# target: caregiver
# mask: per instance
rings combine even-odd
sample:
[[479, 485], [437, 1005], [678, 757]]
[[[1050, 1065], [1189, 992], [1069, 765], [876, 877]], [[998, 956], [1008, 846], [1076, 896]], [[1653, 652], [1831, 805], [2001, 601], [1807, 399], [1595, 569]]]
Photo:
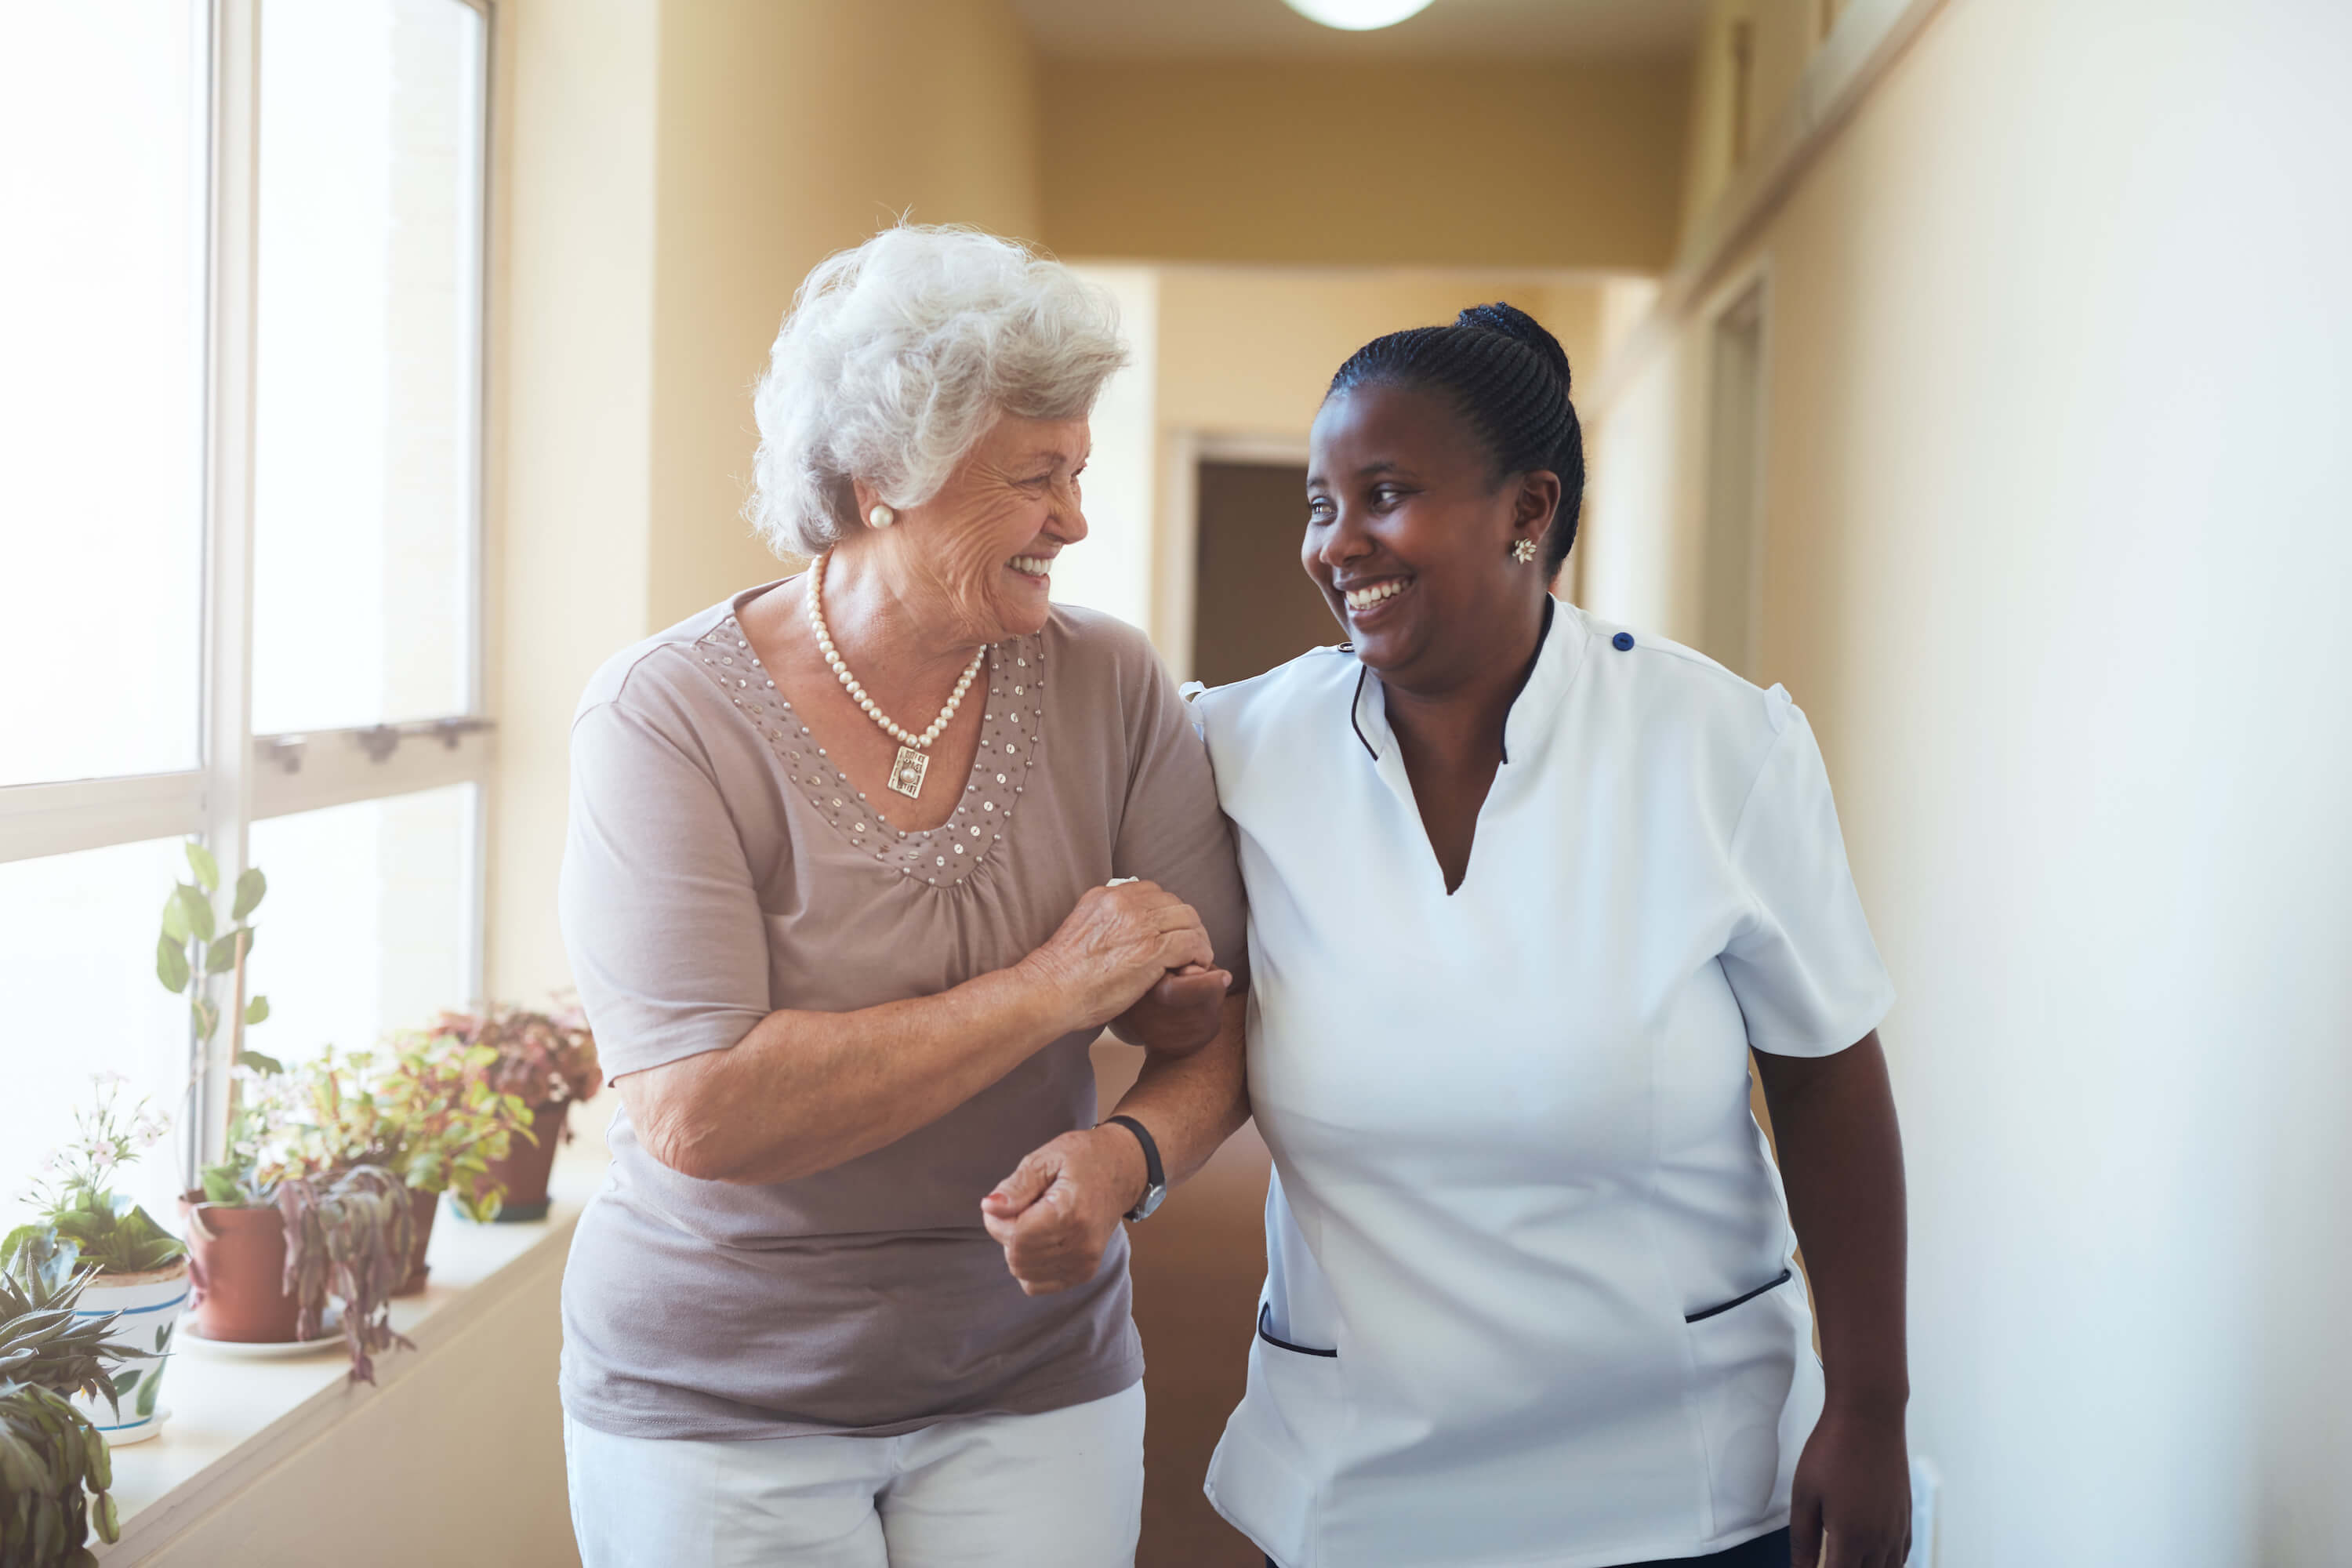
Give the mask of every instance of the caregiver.
[[[1605, 624], [1546, 592], [1572, 540], [1583, 468], [1564, 353], [1535, 321], [1502, 304], [1372, 342], [1340, 367], [1313, 426], [1302, 561], [1351, 639], [1197, 699], [1224, 809], [1236, 829], [1248, 900], [1252, 985], [1245, 1058], [1222, 1040], [1181, 1069], [1226, 1074], [1230, 1121], [1253, 1109], [1276, 1167], [1266, 1209], [1268, 1267], [1246, 1384], [1207, 1478], [1211, 1500], [1283, 1568], [1598, 1568], [1669, 1562], [1895, 1568], [1908, 1531], [1902, 1156], [1876, 1027], [1893, 996], [1850, 877], [1822, 760], [1802, 712], [1684, 647]], [[1780, 1173], [1748, 1108], [1751, 1050], [1779, 1137]], [[1799, 1239], [1819, 1306], [1822, 1362], [1794, 1262]]]

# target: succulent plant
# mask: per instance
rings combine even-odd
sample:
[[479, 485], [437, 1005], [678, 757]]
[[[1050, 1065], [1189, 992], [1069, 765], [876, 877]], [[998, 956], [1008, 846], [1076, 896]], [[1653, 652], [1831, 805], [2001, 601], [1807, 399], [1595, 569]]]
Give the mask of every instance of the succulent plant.
[[98, 1562], [86, 1544], [92, 1524], [102, 1542], [119, 1540], [118, 1510], [110, 1495], [110, 1458], [103, 1436], [58, 1394], [37, 1384], [0, 1381], [0, 1563], [8, 1568], [79, 1568]]
[[68, 1403], [76, 1392], [115, 1400], [107, 1363], [145, 1357], [146, 1353], [103, 1343], [118, 1320], [114, 1313], [77, 1320], [73, 1307], [94, 1271], [79, 1270], [76, 1247], [45, 1232], [15, 1239], [0, 1269], [0, 1564], [7, 1568], [47, 1568], [95, 1563], [85, 1543], [93, 1524], [101, 1540], [111, 1543], [119, 1535], [116, 1508], [109, 1493], [111, 1465], [103, 1436]]
[[63, 1395], [82, 1394], [113, 1402], [115, 1394], [108, 1363], [147, 1357], [148, 1353], [106, 1343], [117, 1314], [76, 1318], [74, 1305], [95, 1271], [79, 1269], [79, 1253], [71, 1242], [37, 1232], [16, 1239], [0, 1266], [0, 1379], [36, 1384]]

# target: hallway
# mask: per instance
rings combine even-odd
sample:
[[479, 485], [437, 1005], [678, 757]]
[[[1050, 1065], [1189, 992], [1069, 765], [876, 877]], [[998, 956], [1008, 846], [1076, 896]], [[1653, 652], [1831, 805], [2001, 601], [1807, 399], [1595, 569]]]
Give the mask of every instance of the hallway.
[[[268, 862], [268, 1049], [297, 1061], [480, 1001], [545, 1002], [576, 983], [558, 919], [576, 705], [614, 652], [798, 567], [747, 527], [756, 380], [802, 278], [902, 217], [1018, 237], [1109, 293], [1132, 358], [1092, 408], [1084, 540], [1051, 565], [1052, 596], [1139, 627], [1176, 679], [1229, 680], [1341, 633], [1296, 572], [1309, 429], [1334, 369], [1370, 338], [1508, 300], [1559, 339], [1591, 468], [1581, 528], [1552, 595], [1790, 693], [1821, 744], [1847, 862], [1898, 998], [1882, 1027], [1906, 1159], [1910, 1450], [1938, 1484], [1911, 1568], [2336, 1568], [2352, 1561], [2352, 1376], [2340, 1305], [2352, 1292], [2352, 6], [2340, 0], [1439, 0], [1391, 26], [1351, 32], [1264, 0], [111, 0], [139, 28], [31, 5], [0, 22], [0, 148], [10, 221], [42, 242], [0, 248], [0, 420], [12, 687], [0, 757], [0, 992], [13, 1009], [0, 1103], [0, 1181], [18, 1191], [97, 1073], [219, 1122], [133, 1179], [160, 1216], [226, 1145], [227, 1056], [194, 1077], [186, 998], [158, 987], [156, 900], [210, 844], [226, 876]], [[556, 1379], [566, 1229], [603, 1180], [612, 1089], [583, 1107], [543, 1231], [442, 1223], [431, 1331], [379, 1390], [250, 1382], [121, 1458], [133, 1510], [108, 1563], [575, 1562]], [[1260, 1568], [1200, 1494], [1203, 1468], [1242, 1388], [1264, 1258], [1267, 1150], [1247, 1129], [1131, 1235], [1134, 1312], [1150, 1372], [1141, 1568]], [[1093, 1047], [1104, 1110], [1136, 1073], [1131, 1048]], [[1542, 972], [1557, 1017], [1591, 1005]]]

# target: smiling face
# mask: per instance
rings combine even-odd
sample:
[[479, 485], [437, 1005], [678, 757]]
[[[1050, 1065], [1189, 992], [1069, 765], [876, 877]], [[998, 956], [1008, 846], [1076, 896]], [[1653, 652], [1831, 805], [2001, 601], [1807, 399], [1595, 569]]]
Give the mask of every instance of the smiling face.
[[[937, 627], [946, 640], [970, 646], [1034, 633], [1046, 624], [1052, 563], [1061, 550], [1084, 539], [1088, 531], [1081, 509], [1079, 481], [1091, 445], [1087, 420], [1045, 421], [1007, 416], [999, 420], [969, 452], [938, 495], [921, 505], [900, 510], [895, 525], [857, 538], [859, 551], [877, 553], [898, 597], [915, 606], [923, 624]], [[878, 499], [860, 484], [857, 498], [862, 513]]]
[[1559, 501], [1559, 479], [1548, 472], [1507, 476], [1497, 484], [1486, 449], [1448, 399], [1416, 387], [1366, 384], [1327, 399], [1312, 427], [1307, 487], [1309, 517], [1302, 542], [1302, 563], [1348, 631], [1360, 661], [1406, 690], [1444, 691], [1475, 679], [1528, 638], [1546, 588], [1540, 565], [1515, 561], [1511, 546], [1519, 539], [1539, 541]]

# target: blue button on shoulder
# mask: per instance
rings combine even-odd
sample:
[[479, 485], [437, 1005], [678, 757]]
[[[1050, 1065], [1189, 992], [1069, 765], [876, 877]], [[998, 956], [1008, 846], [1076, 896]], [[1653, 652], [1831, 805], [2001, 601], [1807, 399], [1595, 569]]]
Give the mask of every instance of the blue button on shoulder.
[[1633, 636], [1629, 632], [1620, 631], [1612, 638], [1612, 646], [1620, 651], [1631, 650], [1636, 645]]

